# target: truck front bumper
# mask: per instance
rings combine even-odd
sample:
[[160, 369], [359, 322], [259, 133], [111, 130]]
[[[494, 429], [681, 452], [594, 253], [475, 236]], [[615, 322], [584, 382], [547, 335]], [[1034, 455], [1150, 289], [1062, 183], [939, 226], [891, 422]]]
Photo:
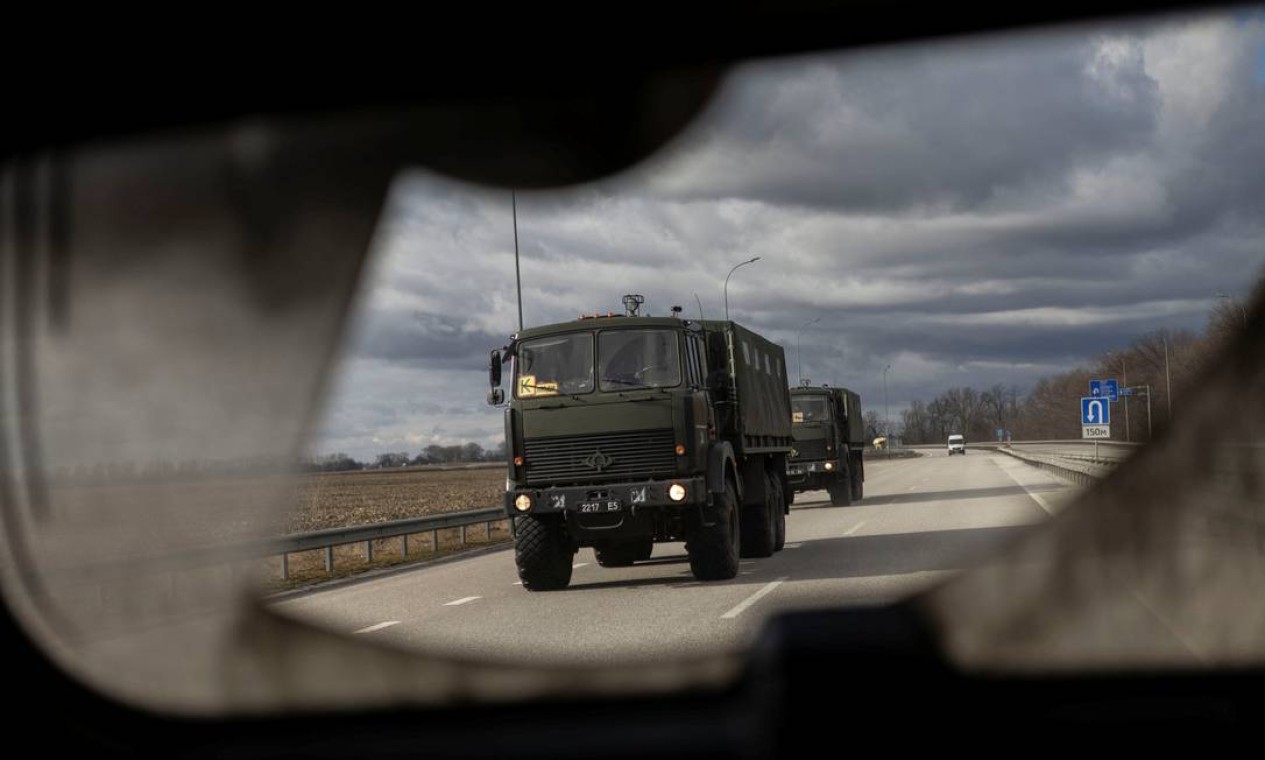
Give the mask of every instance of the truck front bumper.
[[[638, 511], [656, 508], [680, 508], [707, 503], [707, 495], [705, 477], [692, 477], [597, 485], [565, 486], [541, 488], [514, 488], [506, 492], [504, 506], [508, 515], [514, 517], [530, 514], [556, 514], [560, 513], [603, 514], [625, 512], [635, 515]], [[685, 492], [682, 500], [671, 499], [670, 491], [673, 485], [681, 486]], [[528, 510], [520, 509], [515, 505], [520, 496], [525, 496], [531, 501]]]
[[819, 473], [824, 474], [837, 472], [841, 469], [840, 464], [837, 460], [825, 460], [821, 461], [801, 462], [789, 463], [787, 469], [788, 479], [792, 481], [801, 480], [812, 474]]

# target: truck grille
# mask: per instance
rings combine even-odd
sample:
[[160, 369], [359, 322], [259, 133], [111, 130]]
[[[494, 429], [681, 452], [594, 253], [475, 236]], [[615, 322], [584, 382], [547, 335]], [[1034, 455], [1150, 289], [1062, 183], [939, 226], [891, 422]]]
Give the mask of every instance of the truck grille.
[[794, 441], [793, 448], [798, 454], [794, 461], [818, 461], [827, 459], [827, 453], [825, 449], [826, 441], [821, 439], [816, 440]]
[[530, 485], [540, 485], [566, 483], [593, 483], [617, 481], [633, 476], [637, 479], [673, 475], [676, 469], [673, 431], [669, 429], [608, 434], [569, 436], [525, 440], [526, 482]]

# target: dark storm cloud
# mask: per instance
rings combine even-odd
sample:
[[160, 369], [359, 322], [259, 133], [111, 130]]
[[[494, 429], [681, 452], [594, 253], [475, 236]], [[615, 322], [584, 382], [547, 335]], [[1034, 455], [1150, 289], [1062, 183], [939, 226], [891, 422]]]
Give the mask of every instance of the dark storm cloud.
[[[732, 265], [758, 255], [762, 260], [734, 274], [727, 290], [733, 317], [785, 346], [788, 374], [851, 385], [872, 409], [883, 399], [883, 368], [893, 414], [912, 398], [928, 398], [954, 385], [1020, 385], [1086, 362], [1150, 329], [1201, 329], [1218, 291], [1245, 294], [1265, 269], [1265, 83], [1257, 71], [1265, 46], [1265, 21], [1256, 16], [1224, 15], [990, 38], [753, 64], [737, 71], [713, 109], [671, 152], [620, 178], [563, 192], [517, 195], [525, 324], [565, 321], [582, 312], [619, 310], [622, 293], [642, 293], [656, 315], [675, 303], [713, 319], [723, 314], [723, 282]], [[491, 446], [501, 435], [501, 413], [485, 405], [487, 350], [503, 345], [518, 323], [509, 192], [480, 190], [412, 171], [401, 176], [381, 226], [375, 257], [318, 448], [361, 455], [472, 440]]]
[[[825, 60], [799, 60], [757, 66], [713, 108], [712, 123], [700, 130], [706, 158], [679, 191], [687, 197], [749, 197], [769, 202], [892, 213], [926, 206], [959, 209], [987, 204], [1005, 208], [1007, 192], [1061, 181], [1071, 165], [1092, 165], [1118, 152], [1140, 149], [1152, 138], [1161, 104], [1156, 83], [1145, 71], [1141, 45], [1133, 40], [1107, 54], [1089, 37], [1070, 42], [1065, 36], [1024, 35], [860, 54]], [[688, 151], [680, 161], [696, 158]]]
[[505, 337], [476, 329], [468, 329], [464, 318], [459, 315], [427, 314], [419, 311], [373, 310], [366, 315], [362, 327], [354, 339], [359, 357], [382, 360], [427, 369], [477, 369], [486, 367], [489, 349], [504, 343]]

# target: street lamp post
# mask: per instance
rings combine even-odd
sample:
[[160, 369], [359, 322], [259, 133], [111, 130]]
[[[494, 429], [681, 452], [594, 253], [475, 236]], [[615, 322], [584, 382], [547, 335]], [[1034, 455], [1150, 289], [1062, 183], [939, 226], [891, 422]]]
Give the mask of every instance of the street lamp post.
[[802, 360], [802, 354], [800, 340], [803, 330], [809, 326], [820, 321], [821, 316], [818, 317], [805, 323], [801, 327], [797, 333], [797, 359], [799, 383], [803, 385]]
[[741, 262], [733, 267], [729, 272], [725, 280], [724, 287], [725, 319], [728, 321], [729, 317], [727, 295], [727, 288], [729, 280], [735, 270], [741, 267], [755, 262], [760, 260], [761, 256], [756, 256], [748, 260]]
[[1171, 420], [1171, 376], [1169, 364], [1169, 351], [1167, 338], [1167, 334], [1164, 339], [1165, 361], [1166, 397], [1167, 411], [1166, 417]]
[[885, 437], [890, 438], [890, 410], [888, 392], [887, 374], [891, 367], [889, 363], [884, 370], [884, 404], [885, 408], [884, 421], [885, 428], [884, 433]]
[[[1116, 354], [1112, 352], [1108, 352], [1108, 356], [1116, 356], [1120, 359], [1122, 367], [1122, 379], [1124, 387], [1128, 388], [1126, 359], [1123, 354]], [[1126, 426], [1126, 440], [1131, 442], [1131, 431], [1129, 419], [1129, 411], [1128, 396], [1124, 396], [1124, 402]]]
[[1151, 387], [1149, 384], [1145, 384], [1147, 401], [1148, 436], [1148, 441], [1150, 441], [1152, 437], [1152, 418], [1151, 395]]

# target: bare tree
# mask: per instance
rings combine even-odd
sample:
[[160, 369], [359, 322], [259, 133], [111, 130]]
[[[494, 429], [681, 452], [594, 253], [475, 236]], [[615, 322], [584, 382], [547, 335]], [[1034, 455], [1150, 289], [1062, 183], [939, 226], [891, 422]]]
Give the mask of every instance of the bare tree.
[[878, 437], [883, 426], [880, 414], [875, 410], [869, 410], [864, 413], [863, 418], [866, 437], [870, 439]]

